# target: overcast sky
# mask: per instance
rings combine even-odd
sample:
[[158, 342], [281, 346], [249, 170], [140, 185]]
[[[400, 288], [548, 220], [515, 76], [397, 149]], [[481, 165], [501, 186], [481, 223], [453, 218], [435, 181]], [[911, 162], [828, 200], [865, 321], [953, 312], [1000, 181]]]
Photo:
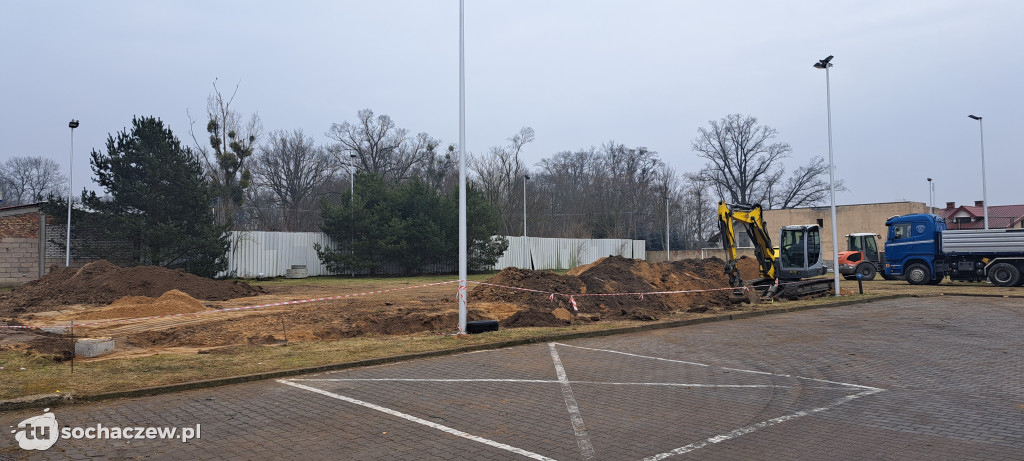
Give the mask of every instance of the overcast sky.
[[[1024, 125], [1024, 2], [1014, 0], [928, 1], [525, 1], [469, 0], [465, 1], [467, 149], [478, 154], [503, 143], [525, 125], [536, 129], [536, 141], [524, 149], [529, 166], [557, 152], [599, 145], [610, 140], [655, 151], [678, 172], [697, 171], [705, 163], [689, 148], [698, 128], [731, 113], [751, 115], [778, 131], [777, 140], [792, 145], [791, 170], [815, 155], [828, 156], [825, 72], [811, 67], [817, 60], [835, 55], [830, 72], [834, 155], [837, 178], [844, 179], [850, 191], [837, 194], [837, 204], [928, 200], [927, 177], [936, 179], [936, 205], [982, 199], [980, 125], [966, 115], [983, 115], [988, 199], [994, 205], [1024, 203], [1019, 174], [1024, 168], [1018, 136]], [[459, 9], [458, 0], [300, 1], [34, 1], [4, 2], [0, 16], [0, 163], [13, 156], [45, 156], [67, 167], [71, 150], [70, 119], [82, 122], [74, 134], [74, 191], [93, 187], [88, 152], [103, 149], [107, 135], [124, 129], [135, 115], [160, 117], [182, 141], [190, 143], [188, 113], [202, 117], [214, 79], [225, 93], [241, 82], [233, 107], [244, 114], [259, 113], [266, 131], [301, 129], [322, 144], [331, 123], [355, 120], [357, 110], [368, 108], [391, 117], [411, 133], [425, 132], [448, 143], [458, 143]]]

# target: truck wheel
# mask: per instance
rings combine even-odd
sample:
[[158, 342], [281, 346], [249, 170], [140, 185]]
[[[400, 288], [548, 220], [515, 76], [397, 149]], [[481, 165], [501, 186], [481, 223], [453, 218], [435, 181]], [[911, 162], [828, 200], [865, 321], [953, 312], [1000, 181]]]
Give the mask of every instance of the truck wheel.
[[907, 267], [904, 273], [907, 281], [913, 285], [924, 285], [929, 283], [932, 278], [930, 269], [923, 264], [915, 263]]
[[867, 264], [862, 264], [857, 267], [857, 272], [860, 274], [863, 281], [870, 281], [874, 279], [876, 274], [876, 270], [872, 264], [866, 263]]
[[989, 280], [993, 285], [1006, 287], [1007, 286], [1015, 286], [1020, 280], [1020, 271], [1014, 265], [1007, 263], [996, 263], [989, 270], [988, 276]]

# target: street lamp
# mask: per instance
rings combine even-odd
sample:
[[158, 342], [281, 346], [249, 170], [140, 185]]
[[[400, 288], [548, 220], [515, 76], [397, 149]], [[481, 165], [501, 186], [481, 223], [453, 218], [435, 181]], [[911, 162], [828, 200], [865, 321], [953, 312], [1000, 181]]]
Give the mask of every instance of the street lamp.
[[932, 210], [929, 211], [933, 211], [934, 207], [934, 188], [933, 179], [929, 177], [930, 178], [927, 178], [929, 189], [929, 206]]
[[529, 255], [527, 235], [527, 226], [526, 203], [526, 185], [531, 176], [524, 174], [523, 177], [523, 261], [524, 269], [529, 269]]
[[354, 162], [357, 157], [357, 154], [349, 154], [350, 160], [349, 164], [350, 176], [350, 203], [354, 202], [354, 169], [355, 167]]
[[671, 263], [670, 236], [670, 228], [669, 205], [669, 197], [666, 186], [665, 202], [666, 210], [666, 241], [665, 245], [666, 253], [666, 261]]
[[[354, 169], [355, 167], [354, 162], [357, 157], [357, 154], [350, 154], [349, 157], [351, 159], [349, 163], [350, 177], [350, 251], [354, 256], [354, 181]], [[354, 269], [350, 269], [351, 275], [354, 278]]]
[[66, 233], [66, 267], [70, 267], [70, 247], [71, 225], [72, 194], [73, 178], [73, 137], [74, 129], [79, 126], [79, 121], [74, 119], [69, 122], [68, 126], [71, 130], [71, 144], [69, 164], [69, 179], [68, 202], [67, 224]]
[[840, 297], [840, 286], [838, 264], [838, 232], [836, 222], [834, 171], [832, 140], [831, 107], [830, 104], [830, 91], [829, 68], [833, 66], [830, 62], [834, 57], [831, 55], [819, 61], [812, 66], [818, 69], [824, 69], [826, 73], [826, 91], [827, 101], [828, 131], [830, 178], [831, 215], [832, 227], [833, 266], [835, 295]]
[[459, 216], [458, 220], [459, 228], [459, 263], [458, 312], [459, 320], [458, 324], [459, 334], [465, 334], [467, 325], [467, 306], [468, 234], [467, 227], [466, 156], [465, 147], [466, 143], [465, 128], [465, 47], [464, 8], [465, 0], [460, 0], [459, 31]]
[[983, 202], [984, 224], [985, 229], [989, 229], [989, 221], [988, 208], [987, 191], [985, 175], [984, 148], [983, 121], [982, 123], [982, 116], [968, 115], [969, 118], [979, 121], [979, 125], [981, 142], [982, 180], [983, 178]]

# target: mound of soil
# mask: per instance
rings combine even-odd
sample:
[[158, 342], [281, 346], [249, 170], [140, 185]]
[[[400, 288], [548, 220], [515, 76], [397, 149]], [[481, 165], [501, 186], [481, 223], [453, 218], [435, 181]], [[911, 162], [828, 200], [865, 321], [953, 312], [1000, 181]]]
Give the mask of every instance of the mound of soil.
[[76, 319], [86, 320], [93, 319], [134, 318], [164, 315], [192, 313], [210, 310], [198, 300], [179, 290], [175, 289], [166, 292], [158, 298], [143, 296], [127, 296], [119, 299], [106, 308], [93, 310], [77, 316]]
[[219, 301], [262, 294], [265, 290], [243, 282], [231, 281], [220, 281], [199, 277], [179, 269], [174, 270], [155, 266], [119, 267], [105, 260], [90, 263], [79, 269], [54, 267], [44, 277], [17, 288], [0, 301], [0, 314], [47, 311], [60, 306], [76, 304], [108, 304], [126, 296], [137, 296], [158, 297], [168, 291], [177, 289], [199, 300]]
[[[573, 309], [567, 296], [556, 296], [550, 300], [550, 293], [575, 294], [575, 300], [580, 313], [597, 313], [602, 318], [612, 318], [642, 320], [657, 320], [661, 313], [676, 311], [705, 311], [712, 307], [728, 305], [728, 278], [723, 272], [725, 264], [720, 259], [692, 260], [649, 263], [645, 261], [612, 256], [572, 270], [565, 275], [559, 275], [549, 272], [508, 268], [488, 279], [486, 283], [502, 286], [477, 285], [470, 293], [470, 301], [517, 303], [524, 308], [501, 323], [507, 327], [564, 325], [569, 323], [554, 317], [552, 309]], [[755, 259], [743, 257], [737, 263], [744, 279], [757, 277], [759, 268]], [[663, 291], [693, 291], [692, 293], [648, 294]], [[542, 293], [511, 289], [506, 287], [536, 290]], [[618, 296], [592, 296], [599, 294], [615, 294]], [[648, 293], [642, 297], [637, 293]]]

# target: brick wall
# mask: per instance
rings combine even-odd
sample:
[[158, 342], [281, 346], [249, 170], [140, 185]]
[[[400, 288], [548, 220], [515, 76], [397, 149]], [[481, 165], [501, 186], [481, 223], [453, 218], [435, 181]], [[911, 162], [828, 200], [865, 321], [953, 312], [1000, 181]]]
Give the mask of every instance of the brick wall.
[[0, 238], [5, 238], [38, 239], [39, 229], [39, 214], [35, 211], [27, 213], [7, 216], [0, 216]]
[[19, 285], [40, 278], [40, 250], [41, 246], [40, 229], [40, 220], [41, 216], [38, 207], [30, 206], [0, 209], [0, 286], [13, 285]]

